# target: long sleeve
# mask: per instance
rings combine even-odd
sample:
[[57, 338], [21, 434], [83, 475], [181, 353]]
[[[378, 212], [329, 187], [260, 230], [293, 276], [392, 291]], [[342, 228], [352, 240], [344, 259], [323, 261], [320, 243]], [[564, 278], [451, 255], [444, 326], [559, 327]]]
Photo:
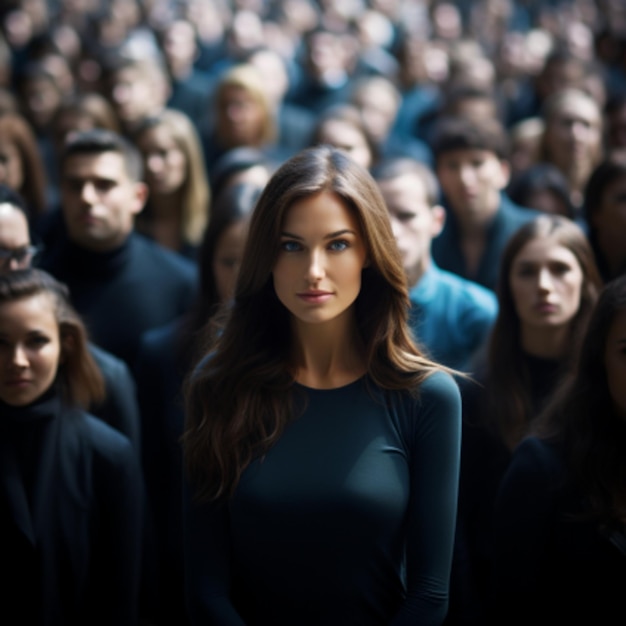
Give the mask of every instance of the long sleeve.
[[422, 413], [416, 438], [410, 478], [410, 499], [407, 526], [407, 598], [392, 622], [392, 626], [442, 624], [447, 611], [449, 583], [455, 532], [460, 458], [461, 418], [460, 396], [456, 384], [448, 377], [436, 374], [424, 383], [422, 391]]

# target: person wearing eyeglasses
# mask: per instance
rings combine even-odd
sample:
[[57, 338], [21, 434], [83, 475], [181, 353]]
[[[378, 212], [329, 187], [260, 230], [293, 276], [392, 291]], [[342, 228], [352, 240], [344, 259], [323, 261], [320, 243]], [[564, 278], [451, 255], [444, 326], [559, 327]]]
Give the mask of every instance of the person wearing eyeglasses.
[[[106, 396], [104, 401], [95, 406], [90, 407], [90, 412], [128, 436], [139, 454], [140, 417], [135, 388], [135, 383], [128, 367], [124, 361], [90, 342], [89, 349], [101, 371], [105, 380]], [[26, 202], [22, 196], [6, 185], [0, 183], [0, 274], [30, 267], [37, 264], [38, 257], [42, 250], [42, 244], [33, 243], [28, 223]]]

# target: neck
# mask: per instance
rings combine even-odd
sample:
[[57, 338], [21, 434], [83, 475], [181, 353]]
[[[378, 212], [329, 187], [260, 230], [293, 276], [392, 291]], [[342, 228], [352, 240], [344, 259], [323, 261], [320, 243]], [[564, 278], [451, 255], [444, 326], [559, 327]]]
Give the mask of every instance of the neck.
[[565, 325], [558, 328], [551, 327], [547, 328], [522, 328], [521, 343], [523, 350], [532, 356], [549, 359], [560, 359], [565, 355], [569, 339], [569, 327]]
[[353, 311], [352, 308], [339, 318], [323, 324], [308, 324], [295, 320], [292, 325], [294, 337], [294, 346], [292, 357], [296, 380], [300, 383], [313, 388], [324, 389], [336, 388], [350, 383], [365, 374], [366, 368], [364, 357], [364, 347], [356, 329]]
[[422, 277], [431, 266], [431, 259], [430, 255], [426, 255], [417, 262], [413, 267], [409, 269], [405, 269], [408, 284], [410, 288], [418, 284], [418, 283]]

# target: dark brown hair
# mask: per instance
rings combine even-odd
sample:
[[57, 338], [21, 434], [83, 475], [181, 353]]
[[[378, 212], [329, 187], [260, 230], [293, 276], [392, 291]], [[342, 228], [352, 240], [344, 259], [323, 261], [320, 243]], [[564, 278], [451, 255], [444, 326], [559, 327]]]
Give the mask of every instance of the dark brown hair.
[[280, 249], [281, 228], [287, 212], [295, 202], [322, 192], [334, 193], [354, 213], [360, 225], [370, 264], [362, 270], [362, 286], [354, 306], [358, 330], [365, 347], [364, 359], [369, 379], [382, 388], [417, 392], [422, 380], [439, 367], [424, 356], [414, 342], [407, 322], [409, 305], [406, 279], [391, 227], [386, 207], [377, 185], [369, 173], [339, 150], [328, 146], [318, 146], [304, 150], [287, 161], [276, 171], [266, 186], [253, 213], [233, 305], [224, 324], [218, 331], [208, 353], [196, 367], [186, 384], [187, 423], [183, 439], [186, 467], [200, 498], [221, 498], [232, 494], [243, 471], [252, 460], [260, 456], [274, 444], [293, 415], [292, 390], [294, 379], [289, 360], [291, 335], [288, 311], [275, 294], [271, 275]]

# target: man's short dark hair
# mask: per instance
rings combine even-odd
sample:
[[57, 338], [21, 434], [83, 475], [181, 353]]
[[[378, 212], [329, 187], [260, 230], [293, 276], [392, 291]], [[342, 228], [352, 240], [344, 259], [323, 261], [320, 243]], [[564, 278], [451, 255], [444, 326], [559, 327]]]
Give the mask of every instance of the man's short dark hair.
[[115, 152], [122, 155], [127, 173], [132, 180], [137, 181], [143, 180], [143, 161], [140, 153], [136, 146], [123, 136], [112, 131], [97, 128], [71, 134], [64, 145], [61, 156], [61, 168], [69, 158], [79, 155], [97, 155], [107, 152]]
[[498, 121], [494, 119], [477, 120], [451, 116], [440, 118], [435, 127], [431, 147], [436, 161], [445, 153], [455, 150], [474, 149], [492, 152], [501, 160], [507, 159], [509, 154], [509, 140], [504, 126]]
[[388, 157], [379, 161], [372, 169], [372, 175], [378, 183], [391, 180], [409, 174], [419, 177], [425, 189], [426, 200], [431, 207], [441, 202], [441, 195], [440, 188], [437, 177], [429, 165], [420, 162], [412, 158], [400, 156], [401, 157]]

